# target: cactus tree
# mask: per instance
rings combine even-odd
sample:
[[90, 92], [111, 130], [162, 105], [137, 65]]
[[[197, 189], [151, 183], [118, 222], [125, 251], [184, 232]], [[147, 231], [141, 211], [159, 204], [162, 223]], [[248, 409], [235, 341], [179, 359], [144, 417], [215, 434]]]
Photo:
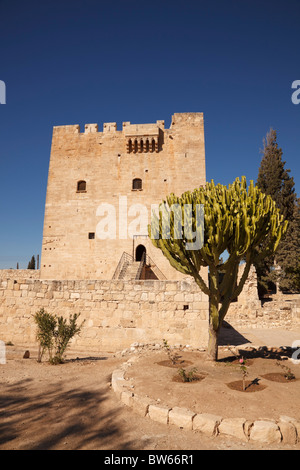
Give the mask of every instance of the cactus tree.
[[[218, 336], [222, 322], [228, 310], [230, 304], [241, 292], [248, 276], [251, 264], [275, 251], [287, 225], [271, 197], [264, 194], [251, 182], [247, 189], [246, 177], [242, 177], [241, 182], [238, 177], [233, 183], [227, 187], [220, 184], [215, 185], [213, 181], [191, 192], [187, 192], [178, 197], [173, 194], [169, 195], [161, 205], [158, 213], [152, 215], [151, 224], [148, 228], [150, 237], [155, 247], [160, 248], [173, 267], [184, 274], [192, 276], [199, 287], [209, 298], [209, 332], [208, 355], [213, 361], [218, 359]], [[205, 282], [200, 272], [201, 267], [208, 267], [209, 273], [209, 285]], [[242, 275], [238, 281], [238, 271], [241, 261], [245, 261]], [[202, 211], [204, 223], [200, 223], [199, 215]], [[228, 252], [224, 262], [221, 257], [224, 252]], [[263, 242], [264, 251], [259, 249]], [[198, 243], [191, 243], [196, 239]]]

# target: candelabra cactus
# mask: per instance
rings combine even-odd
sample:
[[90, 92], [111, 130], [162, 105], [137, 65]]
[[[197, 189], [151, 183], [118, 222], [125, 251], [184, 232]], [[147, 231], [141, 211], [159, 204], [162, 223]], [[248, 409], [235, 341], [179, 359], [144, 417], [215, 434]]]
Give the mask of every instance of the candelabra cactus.
[[[263, 193], [251, 182], [248, 188], [246, 178], [237, 179], [227, 187], [220, 184], [215, 185], [213, 181], [191, 192], [186, 192], [179, 197], [172, 193], [163, 202], [158, 213], [153, 213], [151, 223], [148, 227], [149, 235], [154, 245], [161, 250], [173, 267], [184, 274], [192, 276], [199, 287], [209, 297], [209, 335], [208, 354], [211, 359], [218, 360], [218, 336], [222, 323], [230, 304], [241, 292], [248, 276], [251, 265], [258, 259], [275, 252], [282, 235], [286, 232], [287, 224], [271, 197]], [[201, 267], [209, 267], [209, 284], [207, 285], [200, 272]], [[238, 271], [241, 261], [245, 261], [242, 275], [238, 281]], [[221, 255], [227, 251], [227, 259], [223, 262]], [[263, 242], [264, 250], [260, 250]]]

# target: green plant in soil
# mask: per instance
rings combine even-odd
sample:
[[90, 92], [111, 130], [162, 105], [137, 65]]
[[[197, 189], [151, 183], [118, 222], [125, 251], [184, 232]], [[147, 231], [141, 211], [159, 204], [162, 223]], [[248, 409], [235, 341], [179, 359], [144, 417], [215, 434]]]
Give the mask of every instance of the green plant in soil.
[[196, 375], [195, 375], [197, 372], [197, 368], [194, 368], [187, 372], [185, 369], [181, 368], [178, 371], [178, 373], [181, 378], [183, 382], [191, 382], [197, 379]]
[[172, 351], [170, 346], [167, 341], [168, 340], [163, 339], [163, 346], [167, 354], [169, 359], [173, 365], [176, 365], [178, 360], [180, 356], [174, 352], [174, 354]]
[[243, 391], [247, 390], [246, 389], [246, 385], [245, 380], [247, 375], [248, 377], [248, 372], [246, 362], [243, 357], [242, 359], [239, 359], [240, 369], [242, 375]]
[[284, 375], [287, 381], [288, 380], [294, 380], [296, 378], [289, 367], [283, 364], [282, 364], [278, 361], [276, 361], [276, 365], [280, 367], [285, 371]]
[[41, 362], [43, 356], [46, 351], [48, 352], [49, 360], [50, 364], [59, 364], [63, 362], [65, 352], [72, 338], [81, 331], [83, 323], [79, 326], [77, 324], [77, 320], [80, 314], [76, 313], [70, 316], [68, 320], [62, 317], [47, 312], [43, 309], [40, 309], [34, 316], [34, 320], [37, 326], [37, 334], [36, 334], [39, 346], [38, 362]]

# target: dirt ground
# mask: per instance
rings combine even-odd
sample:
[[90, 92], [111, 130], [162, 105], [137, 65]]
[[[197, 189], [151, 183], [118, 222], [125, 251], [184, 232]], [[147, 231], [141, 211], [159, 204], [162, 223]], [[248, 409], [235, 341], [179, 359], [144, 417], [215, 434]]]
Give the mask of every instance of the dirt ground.
[[25, 348], [19, 345], [6, 346], [6, 364], [0, 364], [0, 450], [86, 450], [90, 449], [109, 450], [163, 450], [190, 450], [291, 449], [300, 450], [300, 445], [290, 446], [285, 445], [269, 446], [242, 442], [229, 438], [217, 437], [211, 438], [199, 433], [183, 430], [173, 426], [160, 424], [139, 416], [120, 402], [110, 387], [111, 373], [131, 357], [135, 358], [127, 372], [134, 380], [136, 393], [143, 393], [163, 404], [183, 406], [198, 412], [208, 412], [226, 417], [268, 418], [277, 419], [281, 414], [300, 418], [300, 368], [288, 363], [298, 380], [287, 383], [278, 383], [262, 378], [265, 373], [281, 372], [273, 359], [255, 358], [249, 369], [248, 380], [258, 379], [267, 387], [263, 390], [247, 393], [231, 389], [226, 385], [241, 378], [238, 366], [232, 362], [222, 361], [215, 365], [204, 362], [200, 353], [186, 353], [184, 358], [206, 376], [200, 382], [182, 383], [173, 381], [176, 370], [156, 363], [168, 358], [163, 351], [115, 357], [112, 353], [92, 355], [70, 351], [64, 364], [55, 366], [37, 362], [37, 350], [30, 347], [30, 359], [23, 359]]
[[[239, 364], [234, 355], [227, 351], [223, 351], [219, 356], [219, 360], [216, 364], [206, 360], [205, 353], [182, 352], [174, 367], [170, 361], [166, 361], [166, 353], [162, 352], [157, 353], [153, 352], [146, 353], [135, 360], [127, 370], [126, 378], [133, 378], [135, 393], [142, 396], [146, 395], [156, 400], [162, 405], [174, 406], [185, 407], [196, 413], [208, 413], [218, 415], [224, 418], [245, 418], [251, 421], [259, 419], [277, 419], [281, 416], [288, 416], [293, 417], [300, 421], [300, 373], [299, 366], [292, 364], [289, 360], [276, 360], [277, 355], [263, 350], [260, 354], [264, 357], [256, 357], [258, 353], [252, 354], [248, 351], [249, 359], [245, 359], [247, 368], [246, 385], [248, 385], [245, 391], [238, 391], [236, 385], [242, 382], [242, 372]], [[195, 381], [182, 383], [178, 371], [181, 367], [187, 372], [195, 368]], [[288, 380], [283, 377], [285, 372], [277, 363], [286, 366], [295, 374], [296, 380]], [[265, 374], [273, 374], [269, 379], [265, 378]], [[279, 377], [284, 380], [278, 382], [273, 380]], [[197, 373], [200, 379], [197, 381]]]

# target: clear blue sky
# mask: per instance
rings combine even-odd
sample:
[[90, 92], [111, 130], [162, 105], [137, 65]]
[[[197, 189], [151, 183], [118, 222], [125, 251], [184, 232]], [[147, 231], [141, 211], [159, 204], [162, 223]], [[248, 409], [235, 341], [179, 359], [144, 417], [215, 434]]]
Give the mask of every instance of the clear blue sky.
[[0, 268], [16, 267], [17, 261], [24, 269], [32, 256], [41, 252], [44, 210], [52, 130], [53, 125], [75, 124], [98, 123], [101, 131], [103, 122], [116, 121], [120, 130], [123, 120], [134, 123], [153, 122], [163, 118], [168, 128], [173, 112], [204, 112], [205, 126], [207, 178], [226, 185], [242, 174], [256, 181], [261, 157], [262, 140], [271, 126], [277, 130], [279, 144], [283, 149], [286, 168], [290, 168], [296, 184], [296, 191], [300, 197], [300, 105], [291, 103], [292, 81], [300, 79], [300, 0], [244, 0], [230, 1], [222, 0], [148, 1], [54, 0], [36, 1], [0, 0], [0, 79], [6, 83], [7, 105], [0, 105], [0, 169], [1, 173], [0, 196]]

